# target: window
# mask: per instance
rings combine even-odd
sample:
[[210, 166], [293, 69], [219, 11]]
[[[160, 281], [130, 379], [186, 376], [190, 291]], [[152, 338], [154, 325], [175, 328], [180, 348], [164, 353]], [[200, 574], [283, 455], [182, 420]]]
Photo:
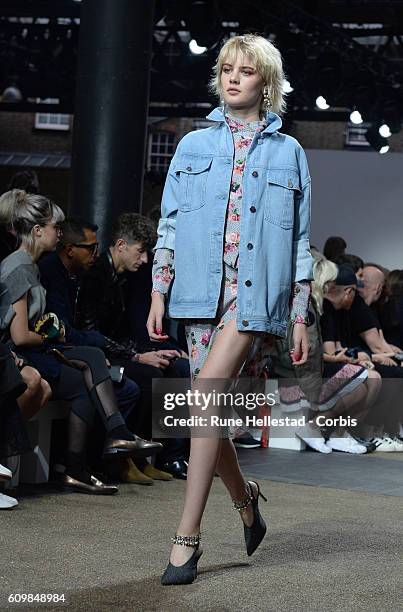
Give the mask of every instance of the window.
[[357, 125], [348, 121], [345, 134], [345, 146], [350, 148], [354, 147], [355, 148], [370, 147], [370, 145], [366, 139], [365, 135], [367, 130], [371, 124], [362, 122], [364, 123]]
[[174, 134], [169, 132], [154, 132], [149, 135], [147, 170], [159, 173], [167, 173], [169, 165], [174, 153]]
[[57, 130], [66, 131], [70, 130], [70, 114], [42, 113], [36, 113], [35, 120], [35, 128], [38, 129]]

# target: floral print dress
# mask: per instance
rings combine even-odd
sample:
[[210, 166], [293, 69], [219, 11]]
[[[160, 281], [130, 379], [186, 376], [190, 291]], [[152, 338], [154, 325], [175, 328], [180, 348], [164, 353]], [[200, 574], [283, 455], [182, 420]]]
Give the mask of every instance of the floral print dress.
[[[267, 125], [265, 121], [244, 122], [228, 114], [226, 120], [234, 139], [234, 160], [226, 218], [223, 257], [224, 264], [222, 284], [216, 319], [184, 320], [192, 380], [197, 377], [217, 336], [229, 321], [236, 318], [238, 265], [240, 236], [240, 220], [242, 201], [242, 180], [248, 152], [256, 133], [261, 132]], [[239, 374], [257, 377], [261, 375], [272, 345], [277, 337], [261, 332], [255, 332], [252, 346]], [[166, 294], [174, 277], [174, 252], [168, 248], [156, 249], [153, 266], [153, 290]], [[310, 289], [310, 282], [294, 283], [291, 297], [291, 320], [306, 323]]]

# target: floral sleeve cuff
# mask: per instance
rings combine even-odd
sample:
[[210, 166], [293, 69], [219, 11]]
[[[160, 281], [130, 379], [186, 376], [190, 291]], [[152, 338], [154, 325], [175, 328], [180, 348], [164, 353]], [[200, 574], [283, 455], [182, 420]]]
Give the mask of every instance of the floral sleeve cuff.
[[155, 251], [153, 263], [152, 274], [153, 287], [151, 292], [158, 292], [163, 294], [167, 294], [172, 281], [174, 277], [174, 251], [166, 248], [160, 248]]
[[301, 281], [293, 284], [290, 302], [290, 320], [292, 324], [299, 323], [309, 325], [308, 311], [311, 292], [311, 285], [309, 281]]

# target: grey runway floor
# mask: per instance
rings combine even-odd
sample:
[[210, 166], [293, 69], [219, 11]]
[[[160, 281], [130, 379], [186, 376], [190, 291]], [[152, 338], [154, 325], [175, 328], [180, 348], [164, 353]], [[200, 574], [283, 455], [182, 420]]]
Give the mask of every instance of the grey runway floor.
[[[151, 487], [122, 484], [118, 495], [112, 498], [53, 493], [47, 490], [20, 498], [20, 506], [14, 511], [0, 513], [0, 610], [19, 609], [6, 604], [9, 593], [65, 593], [68, 603], [47, 608], [54, 610], [130, 610], [142, 612], [229, 611], [300, 612], [349, 611], [378, 612], [403, 610], [403, 552], [402, 454], [353, 457], [336, 453], [326, 457], [316, 453], [258, 449], [239, 452], [246, 475], [257, 477], [270, 502], [261, 504], [262, 513], [268, 521], [268, 534], [258, 551], [249, 559], [244, 550], [242, 525], [221, 482], [215, 478], [202, 527], [204, 553], [199, 564], [200, 572], [195, 584], [178, 587], [161, 587], [159, 579], [168, 559], [171, 536], [175, 530], [186, 484], [181, 481], [157, 482]], [[28, 608], [33, 610], [45, 607], [31, 604]]]
[[256, 476], [278, 481], [359, 491], [364, 491], [389, 495], [403, 496], [403, 453], [381, 453], [377, 452], [363, 455], [354, 455], [338, 452], [323, 454], [307, 451], [299, 452], [275, 449], [255, 449], [251, 450], [239, 449], [238, 454], [242, 466], [247, 472]]

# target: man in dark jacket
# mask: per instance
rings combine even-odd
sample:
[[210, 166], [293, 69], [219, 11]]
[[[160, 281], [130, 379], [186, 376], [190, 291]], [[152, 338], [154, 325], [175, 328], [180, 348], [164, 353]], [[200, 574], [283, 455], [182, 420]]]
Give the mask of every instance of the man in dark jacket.
[[[134, 430], [151, 436], [152, 379], [166, 377], [170, 378], [189, 377], [189, 363], [186, 355], [174, 343], [156, 344], [147, 341], [128, 338], [130, 327], [127, 314], [128, 294], [127, 274], [131, 272], [137, 272], [142, 264], [147, 262], [147, 249], [152, 247], [156, 239], [155, 227], [149, 220], [139, 215], [128, 213], [120, 216], [114, 226], [112, 244], [88, 270], [83, 278], [76, 311], [76, 325], [81, 330], [100, 334], [108, 340], [104, 349], [111, 362], [125, 367], [125, 373], [141, 387], [142, 395], [139, 408], [131, 417]], [[186, 478], [187, 468], [187, 443], [178, 439], [165, 440], [163, 449], [155, 465], [179, 478]]]
[[[46, 290], [46, 308], [48, 312], [53, 312], [64, 322], [66, 330], [66, 342], [78, 346], [95, 346], [102, 349], [107, 355], [127, 356], [131, 354], [131, 347], [120, 345], [102, 334], [96, 330], [81, 330], [77, 328], [77, 307], [80, 290], [80, 278], [84, 272], [89, 270], [96, 261], [98, 246], [96, 234], [97, 227], [80, 219], [67, 219], [62, 226], [63, 234], [57, 252], [46, 255], [39, 263], [42, 284]], [[134, 419], [129, 418], [132, 412], [136, 413], [141, 405], [140, 396], [140, 386], [133, 380], [124, 376], [121, 381], [115, 380], [114, 385], [118, 405], [125, 419], [133, 426]], [[120, 477], [126, 481], [147, 484], [153, 483], [148, 472], [154, 469], [144, 460], [136, 459], [135, 463], [127, 460], [118, 462], [118, 468], [113, 470], [113, 474]], [[144, 473], [136, 468], [136, 465], [145, 469]]]

